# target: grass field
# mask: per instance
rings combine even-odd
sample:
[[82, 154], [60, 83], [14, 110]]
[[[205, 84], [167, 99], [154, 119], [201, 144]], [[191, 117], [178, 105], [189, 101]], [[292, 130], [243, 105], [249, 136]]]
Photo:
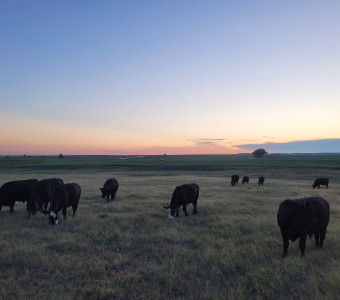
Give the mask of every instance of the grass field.
[[[339, 299], [340, 285], [340, 155], [269, 155], [262, 159], [255, 159], [249, 155], [221, 155], [217, 156], [156, 156], [134, 157], [67, 157], [60, 159], [53, 157], [0, 157], [0, 185], [8, 181], [22, 179], [60, 177], [66, 182], [78, 182], [83, 189], [76, 217], [72, 217], [70, 208], [66, 220], [60, 219], [59, 225], [54, 226], [48, 225], [48, 216], [39, 214], [27, 219], [26, 204], [16, 202], [14, 214], [9, 214], [9, 208], [4, 206], [0, 214], [0, 299]], [[288, 259], [281, 259], [282, 241], [276, 218], [278, 207], [283, 200], [303, 197], [317, 193], [330, 202], [331, 216], [323, 250], [317, 250], [312, 239], [307, 241], [306, 256], [301, 260], [298, 242], [290, 243]], [[185, 217], [182, 209], [178, 218], [170, 220], [162, 206], [169, 203], [174, 188], [178, 185], [195, 181], [200, 187], [197, 215], [192, 215], [192, 205], [188, 207], [189, 216]], [[108, 203], [101, 197], [99, 189], [108, 177], [115, 177], [120, 184], [115, 201]], [[230, 177], [234, 174], [251, 177], [248, 185], [230, 186]], [[330, 177], [329, 189], [312, 189], [313, 180], [318, 177]], [[258, 176], [264, 176], [266, 180], [263, 187], [256, 185]]]

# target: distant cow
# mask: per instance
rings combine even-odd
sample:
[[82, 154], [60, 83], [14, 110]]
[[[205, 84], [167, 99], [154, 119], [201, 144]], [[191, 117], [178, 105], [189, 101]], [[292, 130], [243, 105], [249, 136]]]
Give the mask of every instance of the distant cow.
[[183, 205], [183, 210], [186, 216], [188, 216], [186, 209], [187, 204], [192, 203], [194, 207], [193, 214], [197, 214], [197, 202], [199, 195], [199, 187], [196, 183], [192, 183], [190, 184], [186, 184], [179, 186], [176, 187], [172, 195], [171, 201], [169, 206], [164, 206], [168, 211], [169, 218], [172, 218], [176, 211], [176, 217], [178, 217], [178, 211], [180, 206]]
[[281, 203], [277, 215], [277, 220], [281, 233], [283, 241], [283, 252], [282, 256], [286, 257], [288, 253], [289, 239], [293, 242], [298, 238], [300, 238], [299, 245], [301, 256], [305, 256], [306, 240], [308, 234], [311, 237], [314, 233], [315, 243], [318, 248], [322, 248], [326, 234], [326, 230], [329, 220], [329, 205], [327, 201], [318, 195], [315, 195], [305, 198], [293, 200], [286, 200]]
[[49, 219], [49, 223], [53, 225], [58, 223], [58, 212], [62, 210], [62, 213], [65, 219], [66, 217], [66, 211], [67, 207], [72, 206], [73, 212], [74, 217], [77, 209], [81, 193], [81, 187], [76, 183], [68, 183], [60, 186], [55, 189], [54, 197], [51, 202], [50, 208]]
[[315, 180], [313, 186], [312, 184], [313, 189], [317, 187], [318, 187], [319, 190], [320, 186], [321, 185], [325, 185], [325, 188], [328, 188], [329, 179], [327, 178], [319, 178]]
[[118, 181], [114, 178], [108, 178], [104, 184], [103, 188], [100, 188], [100, 189], [102, 193], [102, 198], [108, 197], [107, 198], [107, 202], [109, 202], [109, 198], [110, 194], [112, 202], [115, 198], [115, 196], [119, 186]]
[[15, 181], [8, 182], [2, 185], [0, 189], [0, 212], [3, 206], [10, 206], [10, 213], [15, 213], [14, 206], [16, 201], [28, 202], [30, 201], [38, 183], [38, 179], [31, 179], [27, 180], [23, 180]]
[[249, 181], [249, 177], [248, 176], [244, 176], [242, 182], [242, 184], [247, 183], [248, 185]]
[[260, 176], [262, 177], [259, 177], [258, 185], [260, 185], [258, 186], [262, 185], [262, 187], [265, 180], [264, 177]]
[[231, 186], [233, 186], [237, 185], [239, 180], [239, 176], [237, 175], [232, 175], [231, 178]]
[[55, 189], [61, 185], [64, 184], [63, 180], [58, 178], [52, 178], [48, 179], [44, 179], [38, 182], [37, 187], [30, 201], [27, 202], [27, 207], [26, 209], [29, 214], [34, 214], [38, 211], [37, 210], [42, 212], [47, 210], [47, 207], [53, 198]]

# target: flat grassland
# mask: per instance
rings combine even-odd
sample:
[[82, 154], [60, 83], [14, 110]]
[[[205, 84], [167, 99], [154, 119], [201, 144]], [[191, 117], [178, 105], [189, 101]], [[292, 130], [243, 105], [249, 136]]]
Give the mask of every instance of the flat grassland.
[[[9, 214], [9, 207], [3, 207], [0, 213], [0, 299], [339, 299], [340, 288], [340, 155], [270, 155], [258, 160], [249, 155], [228, 155], [210, 156], [195, 156], [96, 157], [66, 156], [63, 160], [56, 157], [0, 157], [0, 185], [8, 181], [33, 178], [40, 179], [58, 177], [66, 182], [78, 182], [83, 189], [76, 216], [72, 218], [72, 209], [68, 209], [66, 219], [60, 218], [59, 226], [48, 225], [48, 217], [40, 213], [28, 219], [25, 209], [27, 204], [16, 202], [14, 214]], [[316, 249], [313, 238], [307, 240], [306, 257], [301, 259], [298, 242], [290, 243], [288, 258], [281, 259], [282, 241], [276, 218], [278, 207], [283, 200], [305, 197], [316, 193], [328, 200], [332, 212], [323, 250]], [[180, 208], [179, 218], [169, 219], [163, 205], [168, 205], [175, 186], [195, 181], [200, 187], [197, 215], [192, 215], [192, 205], [188, 206], [188, 218]], [[102, 199], [99, 189], [108, 177], [115, 177], [120, 184], [115, 201], [109, 203]], [[230, 186], [230, 177], [234, 174], [251, 177], [249, 184]], [[312, 189], [312, 184], [316, 177], [328, 177], [330, 181], [329, 188]], [[264, 187], [257, 185], [258, 176], [265, 176]]]

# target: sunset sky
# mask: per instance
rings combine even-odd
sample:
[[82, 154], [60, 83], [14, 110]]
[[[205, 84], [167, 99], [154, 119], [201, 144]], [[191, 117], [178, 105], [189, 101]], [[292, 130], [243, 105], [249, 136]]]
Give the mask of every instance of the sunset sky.
[[253, 151], [262, 146], [269, 152], [340, 152], [340, 0], [263, 1], [191, 0], [102, 0], [47, 1], [2, 0], [0, 6], [0, 155], [99, 154], [228, 154]]

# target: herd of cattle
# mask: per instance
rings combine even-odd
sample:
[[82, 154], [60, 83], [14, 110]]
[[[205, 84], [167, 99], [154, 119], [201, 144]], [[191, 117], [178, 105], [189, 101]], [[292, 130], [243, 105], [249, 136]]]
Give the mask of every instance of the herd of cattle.
[[[240, 177], [238, 176], [240, 175], [232, 175], [231, 178], [231, 186], [236, 186], [238, 183]], [[258, 184], [259, 186], [262, 185], [262, 187], [265, 180], [263, 176], [260, 176], [258, 180]], [[249, 181], [249, 177], [248, 176], [244, 176], [242, 180], [242, 184], [247, 183], [248, 185]]]
[[[64, 218], [66, 217], [66, 213], [67, 207], [72, 207], [74, 217], [78, 206], [82, 188], [76, 183], [64, 183], [62, 179], [56, 178], [39, 180], [35, 179], [13, 181], [3, 184], [0, 189], [0, 212], [3, 206], [9, 206], [10, 213], [14, 213], [14, 206], [16, 201], [27, 202], [26, 209], [30, 217], [38, 211], [49, 215], [49, 224], [58, 224], [58, 212], [62, 211]], [[289, 240], [294, 241], [300, 238], [299, 245], [302, 257], [305, 255], [306, 239], [309, 234], [310, 237], [314, 235], [316, 246], [322, 249], [329, 220], [329, 203], [319, 195], [314, 195], [308, 197], [292, 200], [289, 199], [282, 202], [279, 207], [277, 214], [277, 220], [281, 233], [283, 241], [283, 257], [287, 256], [289, 243]], [[176, 187], [172, 195], [169, 206], [164, 206], [167, 210], [169, 218], [178, 217], [179, 208], [183, 205], [183, 210], [186, 216], [188, 216], [186, 208], [188, 204], [192, 203], [194, 208], [193, 214], [197, 214], [197, 203], [199, 195], [199, 186], [193, 182]], [[114, 200], [119, 186], [118, 181], [114, 178], [109, 178], [100, 189], [102, 193], [102, 198], [106, 198], [108, 202]], [[328, 188], [329, 178], [319, 178], [314, 181], [313, 188], [323, 185]], [[239, 178], [238, 174], [231, 177], [231, 185], [234, 186], [238, 184]], [[264, 177], [260, 176], [257, 184], [263, 186], [264, 181]], [[242, 184], [249, 182], [249, 176], [243, 176]]]

